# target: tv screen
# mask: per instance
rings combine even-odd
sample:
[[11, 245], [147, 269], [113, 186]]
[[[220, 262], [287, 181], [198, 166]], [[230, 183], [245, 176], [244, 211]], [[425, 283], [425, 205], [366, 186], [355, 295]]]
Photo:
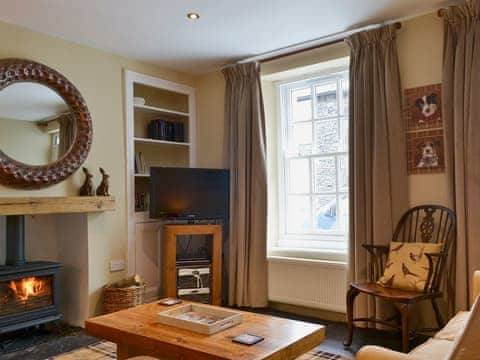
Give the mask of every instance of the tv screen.
[[150, 217], [155, 218], [207, 219], [227, 219], [229, 210], [229, 170], [219, 169], [180, 168], [164, 167], [153, 167], [151, 170], [151, 179], [152, 183], [150, 207]]

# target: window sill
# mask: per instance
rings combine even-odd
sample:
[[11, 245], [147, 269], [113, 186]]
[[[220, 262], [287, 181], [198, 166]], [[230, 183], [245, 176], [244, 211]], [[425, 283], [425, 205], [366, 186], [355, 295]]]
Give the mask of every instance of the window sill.
[[345, 265], [346, 267], [347, 261], [347, 254], [342, 251], [330, 251], [310, 249], [295, 248], [277, 247], [270, 247], [268, 250], [268, 259], [289, 259], [301, 261], [331, 262]]
[[347, 271], [347, 263], [338, 261], [322, 260], [316, 259], [312, 259], [293, 257], [269, 256], [268, 256], [267, 260], [269, 263], [288, 264], [308, 266], [313, 266], [311, 267], [319, 266], [333, 268]]

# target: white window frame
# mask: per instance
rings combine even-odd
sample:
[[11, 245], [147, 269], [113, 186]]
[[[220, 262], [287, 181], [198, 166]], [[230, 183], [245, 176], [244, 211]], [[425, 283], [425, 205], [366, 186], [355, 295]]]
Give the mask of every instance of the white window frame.
[[[276, 83], [278, 111], [278, 147], [278, 194], [279, 200], [278, 225], [278, 238], [275, 244], [269, 245], [269, 256], [278, 256], [302, 258], [311, 258], [329, 261], [347, 262], [348, 228], [346, 233], [341, 231], [326, 231], [299, 233], [288, 233], [286, 228], [287, 204], [287, 193], [289, 177], [287, 169], [285, 151], [288, 140], [288, 128], [290, 120], [284, 121], [290, 113], [291, 103], [285, 104], [281, 99], [291, 99], [284, 93], [282, 97], [282, 91], [289, 92], [296, 88], [302, 88], [308, 85], [328, 83], [335, 79], [339, 82], [342, 73], [348, 72], [348, 67], [339, 67], [314, 74], [280, 81]], [[306, 158], [310, 159], [310, 176], [314, 177], [311, 158], [318, 158], [324, 156], [334, 156], [337, 162], [336, 171], [336, 178], [338, 182], [338, 155], [348, 155], [348, 151], [324, 154], [314, 154], [295, 157], [297, 159]], [[312, 133], [316, 121], [335, 118], [340, 122], [341, 117], [348, 117], [348, 113], [319, 119], [313, 119], [304, 121], [312, 124]], [[312, 92], [312, 114], [315, 114], [316, 98]], [[328, 194], [337, 196], [337, 205], [339, 202], [339, 192]], [[337, 96], [338, 108], [340, 109], [341, 96]], [[313, 190], [312, 188], [308, 194], [312, 198]], [[312, 241], [317, 242], [317, 246], [312, 246]], [[313, 201], [312, 199], [311, 212], [313, 215]], [[324, 248], [320, 243], [325, 243]], [[294, 122], [298, 124], [303, 122]]]

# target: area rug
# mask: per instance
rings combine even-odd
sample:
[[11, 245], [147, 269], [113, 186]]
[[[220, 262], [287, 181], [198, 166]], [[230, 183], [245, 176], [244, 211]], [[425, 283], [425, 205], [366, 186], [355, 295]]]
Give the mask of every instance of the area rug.
[[[72, 351], [68, 353], [53, 357], [47, 360], [107, 360], [116, 359], [116, 345], [110, 342], [103, 341]], [[297, 358], [297, 360], [342, 360], [347, 359], [339, 355], [334, 354], [320, 350], [315, 349]]]

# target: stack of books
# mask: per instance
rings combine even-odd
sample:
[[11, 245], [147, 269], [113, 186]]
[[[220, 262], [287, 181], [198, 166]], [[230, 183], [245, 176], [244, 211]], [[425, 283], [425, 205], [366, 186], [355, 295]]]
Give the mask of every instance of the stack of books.
[[185, 135], [184, 124], [180, 122], [177, 122], [160, 119], [150, 121], [148, 128], [148, 134], [149, 138], [157, 140], [162, 140], [180, 142], [185, 142]]
[[149, 209], [150, 203], [150, 194], [147, 192], [135, 192], [135, 211], [141, 212], [150, 210]]
[[138, 174], [149, 174], [149, 170], [144, 158], [142, 152], [138, 152], [135, 156], [135, 173]]

